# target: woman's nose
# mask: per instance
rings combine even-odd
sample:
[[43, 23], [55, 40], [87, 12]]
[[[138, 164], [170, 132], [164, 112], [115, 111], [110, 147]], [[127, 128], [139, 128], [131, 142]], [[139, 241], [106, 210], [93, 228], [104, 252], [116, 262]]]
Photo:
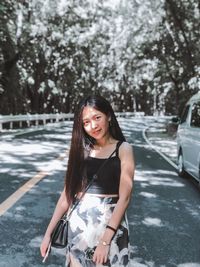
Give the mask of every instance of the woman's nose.
[[96, 123], [97, 122], [93, 121], [91, 123], [91, 128], [94, 129], [96, 128]]

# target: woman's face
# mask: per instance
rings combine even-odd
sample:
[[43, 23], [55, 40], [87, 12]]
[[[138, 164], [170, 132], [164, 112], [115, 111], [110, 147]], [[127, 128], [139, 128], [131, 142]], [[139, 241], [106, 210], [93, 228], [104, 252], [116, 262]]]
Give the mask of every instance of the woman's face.
[[82, 115], [83, 123], [83, 127], [86, 133], [90, 136], [97, 140], [99, 140], [105, 137], [109, 134], [109, 118], [108, 116], [92, 107], [88, 106], [87, 106], [85, 107], [84, 107]]

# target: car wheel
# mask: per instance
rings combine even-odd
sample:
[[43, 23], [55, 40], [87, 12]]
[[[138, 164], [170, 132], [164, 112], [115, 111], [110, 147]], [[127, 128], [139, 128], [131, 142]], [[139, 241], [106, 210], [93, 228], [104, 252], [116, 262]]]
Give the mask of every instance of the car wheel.
[[178, 173], [180, 177], [184, 177], [186, 173], [184, 167], [183, 156], [181, 151], [179, 152], [178, 161]]

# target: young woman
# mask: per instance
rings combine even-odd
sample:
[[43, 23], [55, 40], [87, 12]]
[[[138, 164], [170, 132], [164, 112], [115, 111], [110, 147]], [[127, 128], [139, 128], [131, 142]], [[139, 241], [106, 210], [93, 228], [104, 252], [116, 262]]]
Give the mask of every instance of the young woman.
[[[116, 267], [129, 266], [129, 234], [126, 213], [132, 190], [134, 171], [134, 159], [131, 145], [126, 142], [113, 111], [111, 106], [107, 100], [100, 96], [90, 96], [81, 101], [75, 113], [71, 144], [65, 183], [65, 187], [59, 199], [55, 210], [46, 232], [40, 248], [42, 257], [44, 257], [50, 241], [51, 234], [58, 221], [61, 217], [70, 207], [76, 199], [82, 197], [77, 207], [73, 212], [69, 220], [68, 241], [66, 264], [67, 267], [90, 267], [101, 266]], [[86, 193], [83, 193], [86, 186], [97, 172], [97, 175]], [[106, 159], [111, 155], [110, 159]]]

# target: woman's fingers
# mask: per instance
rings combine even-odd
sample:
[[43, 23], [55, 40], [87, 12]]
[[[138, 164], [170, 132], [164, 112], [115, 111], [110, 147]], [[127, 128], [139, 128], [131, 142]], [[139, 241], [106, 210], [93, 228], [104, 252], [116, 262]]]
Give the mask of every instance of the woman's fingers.
[[47, 251], [49, 247], [50, 241], [50, 237], [44, 237], [41, 244], [40, 248], [40, 252], [42, 257], [45, 257]]
[[108, 257], [108, 253], [109, 249], [107, 248], [105, 248], [101, 246], [99, 247], [97, 247], [93, 256], [93, 261], [97, 264], [102, 264], [106, 262]]
[[51, 244], [50, 242], [44, 256], [43, 257], [43, 261], [42, 262], [44, 263], [48, 257], [49, 254], [51, 249]]
[[107, 255], [105, 255], [103, 263], [106, 263], [108, 258], [107, 259]]
[[101, 256], [97, 257], [97, 258], [95, 262], [97, 264], [103, 264], [103, 258], [104, 257]]
[[46, 250], [43, 244], [41, 244], [40, 249], [41, 256], [44, 257]]
[[43, 257], [45, 256], [47, 250], [47, 246], [41, 245], [40, 250], [42, 258]]

